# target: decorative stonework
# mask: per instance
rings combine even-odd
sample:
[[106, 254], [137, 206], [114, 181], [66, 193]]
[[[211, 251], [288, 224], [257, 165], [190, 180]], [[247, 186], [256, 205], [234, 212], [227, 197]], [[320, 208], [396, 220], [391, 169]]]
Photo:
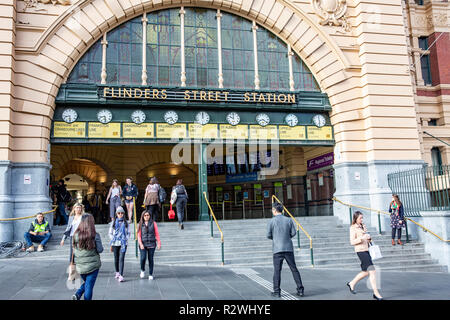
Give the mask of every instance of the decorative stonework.
[[347, 7], [346, 0], [311, 0], [314, 9], [316, 14], [323, 19], [318, 22], [322, 25], [337, 26], [341, 26], [343, 30], [347, 32], [350, 31], [350, 26], [348, 23], [346, 15]]
[[51, 3], [54, 5], [58, 4], [65, 5], [69, 5], [71, 4], [71, 0], [24, 0], [25, 4], [25, 8], [36, 8], [38, 4], [38, 3], [47, 4]]

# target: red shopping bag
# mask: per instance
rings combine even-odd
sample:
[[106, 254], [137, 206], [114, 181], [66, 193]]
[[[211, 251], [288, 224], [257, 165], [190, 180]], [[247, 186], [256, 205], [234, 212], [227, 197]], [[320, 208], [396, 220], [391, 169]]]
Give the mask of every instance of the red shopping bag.
[[168, 211], [168, 215], [169, 219], [174, 219], [175, 217], [175, 212], [172, 208], [172, 204], [170, 204], [170, 210]]

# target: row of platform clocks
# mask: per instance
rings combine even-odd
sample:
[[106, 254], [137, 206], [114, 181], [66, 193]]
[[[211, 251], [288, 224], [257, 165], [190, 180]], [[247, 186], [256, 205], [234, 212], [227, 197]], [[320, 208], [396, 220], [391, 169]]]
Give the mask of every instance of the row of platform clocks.
[[[76, 121], [78, 117], [78, 113], [74, 109], [68, 108], [63, 111], [62, 118], [67, 123], [72, 123]], [[97, 118], [100, 123], [107, 124], [112, 120], [112, 111], [104, 109], [97, 112]], [[146, 114], [141, 110], [136, 110], [131, 115], [131, 120], [136, 124], [142, 124], [146, 119]], [[208, 113], [204, 111], [199, 111], [195, 117], [196, 123], [203, 125], [208, 124], [210, 120], [210, 117]], [[164, 113], [164, 120], [169, 124], [175, 124], [178, 120], [178, 114], [174, 111], [171, 110]], [[229, 112], [226, 117], [227, 122], [231, 125], [238, 125], [240, 122], [240, 115], [236, 112]], [[258, 113], [255, 119], [258, 124], [262, 126], [267, 126], [270, 122], [270, 117], [265, 113]], [[298, 117], [293, 113], [286, 115], [284, 120], [286, 124], [292, 127], [298, 125]], [[315, 125], [320, 128], [326, 124], [326, 118], [322, 115], [318, 114], [313, 116], [312, 120]]]

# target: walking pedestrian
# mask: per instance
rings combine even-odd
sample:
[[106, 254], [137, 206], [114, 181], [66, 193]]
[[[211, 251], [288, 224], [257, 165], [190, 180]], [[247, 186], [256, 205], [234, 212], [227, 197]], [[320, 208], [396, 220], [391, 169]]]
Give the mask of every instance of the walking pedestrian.
[[68, 202], [72, 201], [72, 197], [69, 191], [67, 191], [63, 178], [62, 180], [59, 180], [58, 184], [55, 190], [54, 200], [58, 207], [58, 212], [56, 215], [55, 225], [64, 225], [68, 223], [68, 218], [66, 212], [66, 207]]
[[296, 266], [293, 246], [291, 238], [296, 235], [296, 228], [294, 222], [289, 218], [282, 215], [283, 207], [281, 203], [274, 203], [272, 209], [273, 217], [268, 224], [267, 231], [267, 238], [272, 239], [273, 260], [274, 268], [273, 283], [274, 291], [272, 292], [272, 296], [277, 297], [281, 297], [281, 291], [280, 287], [281, 277], [281, 272], [283, 261], [284, 259], [288, 263], [297, 286], [297, 291], [296, 295], [302, 297], [304, 296], [304, 289], [299, 271]]
[[125, 204], [127, 209], [128, 217], [128, 222], [129, 224], [133, 221], [132, 220], [134, 205], [133, 198], [137, 199], [138, 193], [138, 189], [136, 185], [131, 182], [133, 181], [131, 177], [127, 177], [126, 179], [126, 183], [123, 189], [123, 195], [125, 198]]
[[128, 224], [124, 216], [125, 212], [123, 208], [119, 206], [116, 211], [116, 216], [111, 223], [109, 230], [110, 241], [111, 251], [114, 255], [115, 277], [120, 282], [124, 282], [124, 266], [125, 256], [130, 235], [130, 229]]
[[28, 247], [26, 250], [28, 252], [34, 252], [34, 247], [33, 242], [39, 242], [37, 251], [40, 252], [44, 251], [45, 246], [52, 236], [50, 228], [49, 222], [45, 220], [43, 213], [38, 213], [35, 220], [31, 223], [29, 228], [27, 232], [25, 232], [24, 237]]
[[146, 208], [147, 211], [150, 212], [153, 221], [157, 221], [159, 211], [161, 203], [160, 204], [159, 194], [160, 186], [156, 177], [152, 177], [150, 180], [145, 192], [144, 200], [144, 204]]
[[103, 252], [103, 247], [100, 235], [95, 231], [95, 221], [92, 215], [86, 213], [82, 218], [80, 223], [73, 237], [74, 261], [77, 270], [84, 282], [72, 297], [72, 300], [80, 300], [84, 294], [84, 300], [92, 300], [93, 290], [101, 264], [100, 253]]
[[161, 250], [161, 243], [156, 221], [152, 220], [150, 213], [148, 211], [144, 211], [141, 216], [138, 229], [138, 239], [140, 251], [140, 262], [141, 268], [140, 277], [142, 280], [145, 276], [145, 266], [146, 260], [148, 257], [149, 267], [149, 275], [148, 279], [153, 280], [154, 257], [155, 249]]
[[402, 241], [401, 243], [402, 228], [405, 228], [404, 208], [400, 200], [398, 195], [394, 194], [392, 196], [392, 200], [389, 207], [389, 212], [391, 213], [390, 218], [390, 224], [392, 231], [392, 245], [395, 245], [395, 236], [397, 232], [397, 242], [399, 245], [403, 245]]
[[185, 212], [186, 203], [187, 205], [188, 195], [185, 187], [182, 183], [182, 179], [178, 179], [176, 185], [172, 188], [172, 192], [174, 192], [175, 191], [177, 195], [175, 204], [176, 204], [177, 215], [178, 219], [179, 227], [180, 229], [184, 229], [184, 223], [183, 225]]
[[119, 184], [117, 179], [114, 179], [112, 185], [109, 190], [109, 192], [106, 199], [106, 204], [107, 206], [110, 199], [110, 207], [109, 205], [110, 211], [110, 221], [113, 221], [117, 208], [122, 205], [121, 204], [122, 189], [120, 185]]
[[73, 207], [69, 216], [69, 221], [67, 225], [66, 230], [64, 231], [62, 239], [60, 243], [60, 246], [64, 246], [64, 242], [68, 237], [70, 241], [70, 252], [69, 256], [70, 262], [74, 262], [70, 259], [72, 259], [72, 254], [73, 250], [72, 243], [73, 243], [72, 238], [79, 226], [81, 222], [82, 218], [85, 214], [84, 206], [80, 203], [76, 203]]
[[363, 221], [363, 215], [360, 211], [356, 211], [353, 215], [352, 224], [350, 228], [350, 242], [354, 247], [356, 253], [361, 262], [361, 267], [362, 271], [358, 274], [357, 274], [353, 280], [347, 283], [347, 287], [348, 286], [351, 293], [356, 294], [354, 290], [357, 283], [364, 278], [368, 276], [373, 289], [373, 298], [377, 300], [382, 300], [382, 297], [378, 290], [376, 282], [376, 271], [373, 265], [371, 257], [369, 253], [369, 244], [371, 240], [371, 237], [369, 233], [367, 233], [367, 229]]

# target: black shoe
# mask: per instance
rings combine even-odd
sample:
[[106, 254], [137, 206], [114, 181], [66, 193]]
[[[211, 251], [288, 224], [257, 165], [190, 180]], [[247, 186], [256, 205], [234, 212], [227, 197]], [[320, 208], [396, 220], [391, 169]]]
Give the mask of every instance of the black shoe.
[[302, 297], [304, 297], [304, 288], [301, 288], [301, 289], [297, 291], [296, 295]]
[[182, 223], [181, 225], [181, 229], [183, 230], [184, 229], [184, 225]]
[[271, 295], [271, 296], [280, 298], [281, 296], [281, 294], [276, 292], [272, 292]]
[[347, 285], [349, 289], [352, 294], [356, 294], [356, 292], [352, 289], [351, 288], [350, 284], [349, 283], [345, 284]]
[[374, 294], [373, 293], [373, 298], [379, 301], [383, 300], [383, 298], [382, 297], [378, 297]]

